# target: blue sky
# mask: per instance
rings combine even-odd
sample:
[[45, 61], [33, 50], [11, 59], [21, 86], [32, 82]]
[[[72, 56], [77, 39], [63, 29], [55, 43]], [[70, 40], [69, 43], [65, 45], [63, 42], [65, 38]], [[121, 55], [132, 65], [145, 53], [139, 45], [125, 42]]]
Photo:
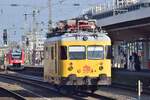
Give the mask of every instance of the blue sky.
[[[41, 12], [37, 14], [36, 19], [38, 23], [44, 22], [45, 23], [43, 27], [47, 28], [48, 16], [48, 0], [0, 0], [0, 32], [2, 33], [4, 28], [8, 29], [8, 34], [9, 40], [13, 40], [20, 41], [21, 39], [21, 35], [26, 31], [28, 31], [30, 26], [32, 26], [32, 16], [30, 15], [27, 16], [27, 22], [25, 25], [25, 20], [24, 13], [31, 14], [34, 9], [38, 10]], [[107, 2], [109, 0], [52, 0], [52, 21], [55, 22], [60, 20], [72, 18], [78, 16], [82, 14], [83, 9], [93, 6], [99, 3]], [[17, 4], [21, 6], [14, 7], [10, 6], [10, 4]], [[74, 6], [72, 5], [79, 2], [80, 6]], [[0, 44], [2, 40], [2, 39], [1, 37], [0, 39]], [[0, 38], [1, 36], [2, 37], [2, 34], [0, 34]], [[63, 1], [61, 4], [60, 1]], [[27, 28], [24, 28], [25, 27]]]

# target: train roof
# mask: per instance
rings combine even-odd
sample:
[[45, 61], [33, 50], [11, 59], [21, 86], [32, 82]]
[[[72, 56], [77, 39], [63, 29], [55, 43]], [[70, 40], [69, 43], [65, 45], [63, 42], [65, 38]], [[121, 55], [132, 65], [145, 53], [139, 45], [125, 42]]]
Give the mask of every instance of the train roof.
[[79, 32], [77, 33], [66, 33], [59, 36], [55, 36], [47, 39], [45, 42], [46, 43], [57, 41], [111, 41], [110, 38], [105, 34], [107, 33], [97, 32], [96, 33], [90, 32]]

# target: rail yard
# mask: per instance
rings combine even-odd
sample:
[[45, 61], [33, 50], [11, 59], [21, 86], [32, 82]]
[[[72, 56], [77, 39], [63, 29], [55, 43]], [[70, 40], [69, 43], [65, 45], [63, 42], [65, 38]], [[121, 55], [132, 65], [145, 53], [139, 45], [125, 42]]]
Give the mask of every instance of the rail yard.
[[0, 34], [0, 100], [150, 100], [150, 27], [150, 0], [71, 0], [16, 0], [1, 0], [0, 7], [0, 32], [3, 34]]

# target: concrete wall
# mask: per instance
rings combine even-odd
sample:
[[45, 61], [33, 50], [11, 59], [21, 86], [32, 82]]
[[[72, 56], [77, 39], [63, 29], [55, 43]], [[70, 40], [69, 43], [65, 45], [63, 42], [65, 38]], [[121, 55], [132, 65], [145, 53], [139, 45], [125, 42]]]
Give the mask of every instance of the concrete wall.
[[133, 11], [126, 13], [114, 16], [103, 19], [101, 19], [97, 20], [97, 25], [100, 26], [105, 26], [119, 23], [124, 22], [131, 21], [144, 18], [150, 17], [150, 8], [141, 8], [141, 9], [134, 11]]

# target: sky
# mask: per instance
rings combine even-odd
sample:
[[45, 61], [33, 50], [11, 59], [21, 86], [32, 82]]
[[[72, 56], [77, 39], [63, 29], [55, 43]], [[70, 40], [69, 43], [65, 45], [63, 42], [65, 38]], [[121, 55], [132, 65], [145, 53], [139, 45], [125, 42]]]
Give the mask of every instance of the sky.
[[[31, 29], [33, 24], [32, 21], [32, 15], [31, 15], [34, 9], [36, 12], [36, 22], [39, 23], [39, 27], [42, 27], [43, 29], [47, 29], [49, 11], [48, 8], [48, 0], [0, 0], [0, 39], [0, 43], [2, 43], [2, 37], [3, 29], [8, 29], [8, 37], [9, 41], [17, 41], [21, 42], [21, 37], [23, 34]], [[76, 17], [82, 14], [83, 10], [90, 7], [98, 4], [101, 3], [107, 2], [109, 0], [52, 0], [51, 8], [52, 10], [52, 22], [54, 23], [60, 20], [68, 19]], [[25, 22], [25, 17], [24, 15], [25, 13], [29, 15], [27, 15], [27, 19]], [[17, 4], [20, 6], [11, 6], [11, 4]], [[80, 4], [80, 6], [75, 6], [72, 4]]]

